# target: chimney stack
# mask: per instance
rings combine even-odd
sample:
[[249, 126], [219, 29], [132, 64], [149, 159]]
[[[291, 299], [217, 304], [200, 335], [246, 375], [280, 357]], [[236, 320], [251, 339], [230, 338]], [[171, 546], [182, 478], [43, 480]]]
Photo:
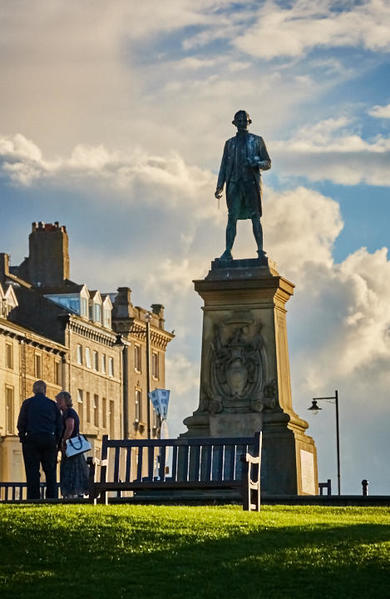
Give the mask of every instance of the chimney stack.
[[32, 231], [29, 237], [29, 256], [23, 265], [27, 272], [26, 273], [28, 279], [33, 285], [43, 287], [53, 287], [62, 286], [65, 280], [69, 278], [69, 271], [70, 267], [68, 245], [68, 237], [65, 226], [60, 226], [58, 221], [53, 224], [40, 221], [32, 223]]

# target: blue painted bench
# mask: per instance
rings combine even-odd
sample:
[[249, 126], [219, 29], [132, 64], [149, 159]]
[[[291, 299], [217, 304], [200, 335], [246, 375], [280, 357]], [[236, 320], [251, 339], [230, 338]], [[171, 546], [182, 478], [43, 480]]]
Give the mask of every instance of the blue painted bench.
[[[260, 511], [260, 480], [262, 435], [260, 431], [252, 437], [190, 438], [143, 440], [126, 439], [119, 440], [109, 439], [107, 435], [103, 436], [101, 460], [89, 459], [90, 469], [90, 482], [89, 495], [91, 502], [108, 503], [108, 493], [116, 491], [119, 496], [123, 491], [192, 490], [238, 489], [241, 493], [243, 509], [249, 511]], [[98, 481], [96, 465], [100, 465], [100, 476]]]

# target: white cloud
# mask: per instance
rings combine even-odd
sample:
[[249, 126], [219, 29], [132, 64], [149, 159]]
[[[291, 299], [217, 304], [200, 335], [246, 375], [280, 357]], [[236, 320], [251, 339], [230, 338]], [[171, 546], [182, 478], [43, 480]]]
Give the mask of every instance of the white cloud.
[[390, 104], [386, 104], [388, 105], [377, 105], [368, 111], [368, 113], [372, 116], [376, 118], [382, 118], [386, 119], [390, 118]]
[[221, 62], [216, 59], [211, 59], [199, 58], [195, 56], [191, 56], [184, 58], [179, 61], [173, 65], [178, 69], [183, 70], [188, 70], [190, 71], [213, 67], [219, 62]]
[[199, 384], [199, 365], [189, 361], [185, 355], [176, 353], [172, 350], [172, 354], [167, 358], [166, 366], [167, 366], [169, 380], [171, 385], [179, 395], [193, 394], [198, 390]]
[[376, 372], [376, 377], [380, 376], [383, 363], [390, 360], [390, 310], [388, 300], [390, 289], [389, 277], [390, 267], [386, 248], [371, 254], [364, 247], [348, 257], [340, 266], [334, 264], [318, 268], [308, 263], [302, 266], [305, 274], [303, 279], [304, 289], [301, 294], [297, 293], [297, 304], [293, 313], [303, 327], [297, 372], [302, 388], [310, 389], [315, 392], [330, 385], [332, 381], [344, 381], [354, 377], [358, 387], [360, 379], [364, 381], [368, 371]]
[[283, 267], [284, 272], [295, 280], [301, 280], [304, 276], [304, 265], [308, 263], [321, 267], [328, 267], [333, 264], [332, 251], [333, 245], [343, 226], [339, 206], [334, 200], [312, 190], [303, 187], [299, 187], [294, 190], [277, 192], [267, 188], [265, 194], [263, 226], [265, 233], [265, 244], [269, 251], [270, 257]]
[[[223, 139], [235, 132], [229, 122], [239, 106], [247, 108], [268, 138], [270, 131], [281, 127], [310, 92], [312, 99], [319, 96], [331, 78], [331, 85], [337, 85], [341, 75], [333, 72], [314, 85], [309, 74], [296, 73], [291, 69], [281, 71], [264, 65], [258, 70], [258, 61], [244, 60], [241, 51], [226, 45], [226, 40], [233, 39], [251, 18], [251, 11], [245, 3], [204, 0], [195, 4], [189, 0], [172, 0], [162, 3], [148, 1], [137, 6], [124, 0], [118, 0], [113, 8], [101, 3], [72, 7], [64, 0], [33, 2], [23, 0], [17, 4], [6, 0], [2, 7], [4, 17], [0, 23], [2, 87], [2, 110], [0, 116], [0, 133], [12, 135], [14, 131], [20, 131], [27, 138], [33, 139], [50, 159], [69, 153], [77, 144], [119, 149], [130, 153], [138, 144], [152, 155], [175, 151], [192, 163], [216, 166]], [[224, 38], [224, 49], [210, 47], [201, 53], [182, 49], [183, 40], [192, 41], [190, 25], [210, 42], [219, 34]], [[167, 38], [166, 33], [177, 31], [177, 37]]]
[[357, 47], [361, 46], [370, 50], [385, 51], [390, 50], [390, 31], [386, 24], [390, 15], [390, 5], [382, 0], [369, 0], [365, 2], [350, 5], [340, 10], [340, 4], [330, 0], [297, 0], [288, 8], [282, 8], [274, 1], [267, 1], [259, 11], [256, 23], [245, 32], [234, 40], [234, 44], [241, 50], [253, 56], [270, 59], [280, 56], [300, 57], [313, 48], [320, 46], [329, 47], [352, 46]]
[[348, 185], [355, 185], [363, 182], [372, 185], [390, 185], [390, 175], [388, 167], [390, 156], [390, 138], [379, 135], [369, 142], [365, 140], [353, 130], [353, 122], [343, 116], [337, 119], [328, 119], [311, 126], [300, 129], [289, 139], [272, 142], [272, 155], [277, 165], [281, 176], [292, 175], [304, 176], [311, 180], [327, 180]]
[[175, 437], [187, 430], [183, 422], [184, 418], [190, 416], [197, 407], [199, 392], [199, 362], [193, 359], [189, 360], [185, 354], [176, 351], [173, 348], [166, 360], [166, 377], [168, 389], [171, 389], [171, 405], [168, 413], [170, 436]]
[[165, 157], [151, 155], [139, 148], [129, 153], [117, 151], [111, 153], [102, 145], [97, 146], [77, 145], [69, 158], [59, 158], [54, 161], [44, 160], [38, 146], [18, 133], [16, 136], [0, 137], [0, 172], [15, 184], [29, 186], [35, 182], [44, 180], [65, 186], [76, 186], [103, 185], [107, 190], [113, 188], [127, 193], [128, 203], [137, 200], [137, 195], [128, 193], [140, 187], [145, 193], [144, 202], [163, 204], [166, 208], [191, 209], [193, 217], [202, 219], [210, 216], [213, 204], [209, 201], [212, 197], [215, 184], [215, 177], [210, 171], [188, 164], [177, 154], [171, 153]]

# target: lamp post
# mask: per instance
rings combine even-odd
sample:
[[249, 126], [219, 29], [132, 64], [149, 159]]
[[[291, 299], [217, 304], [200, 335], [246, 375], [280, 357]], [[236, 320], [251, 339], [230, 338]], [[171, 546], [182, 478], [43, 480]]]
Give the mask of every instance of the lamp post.
[[150, 439], [151, 437], [151, 411], [149, 395], [151, 389], [150, 380], [150, 324], [152, 316], [148, 311], [145, 315], [146, 327], [146, 375], [147, 379], [146, 383], [147, 397], [147, 438]]
[[114, 345], [120, 347], [122, 351], [122, 390], [123, 412], [123, 433], [124, 439], [129, 438], [129, 415], [128, 378], [128, 345], [120, 333], [116, 337], [116, 341]]
[[317, 402], [323, 400], [333, 403], [334, 400], [336, 411], [336, 435], [337, 457], [337, 468], [338, 490], [338, 495], [341, 495], [341, 485], [340, 462], [340, 447], [339, 424], [339, 411], [338, 392], [339, 391], [335, 390], [335, 395], [328, 397], [320, 397], [312, 398], [312, 405], [308, 409], [315, 414], [319, 412], [322, 408], [318, 406]]

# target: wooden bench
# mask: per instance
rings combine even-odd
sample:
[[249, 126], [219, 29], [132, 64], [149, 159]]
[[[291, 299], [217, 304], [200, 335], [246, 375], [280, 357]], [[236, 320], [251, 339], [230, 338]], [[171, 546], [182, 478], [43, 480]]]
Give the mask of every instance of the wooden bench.
[[[219, 438], [189, 438], [146, 440], [110, 440], [106, 434], [103, 438], [101, 460], [90, 459], [90, 484], [89, 495], [91, 502], [108, 503], [108, 493], [116, 491], [119, 496], [122, 491], [129, 491], [239, 489], [241, 493], [244, 510], [260, 511], [261, 431], [253, 437]], [[100, 465], [100, 479], [96, 480], [96, 465]]]

